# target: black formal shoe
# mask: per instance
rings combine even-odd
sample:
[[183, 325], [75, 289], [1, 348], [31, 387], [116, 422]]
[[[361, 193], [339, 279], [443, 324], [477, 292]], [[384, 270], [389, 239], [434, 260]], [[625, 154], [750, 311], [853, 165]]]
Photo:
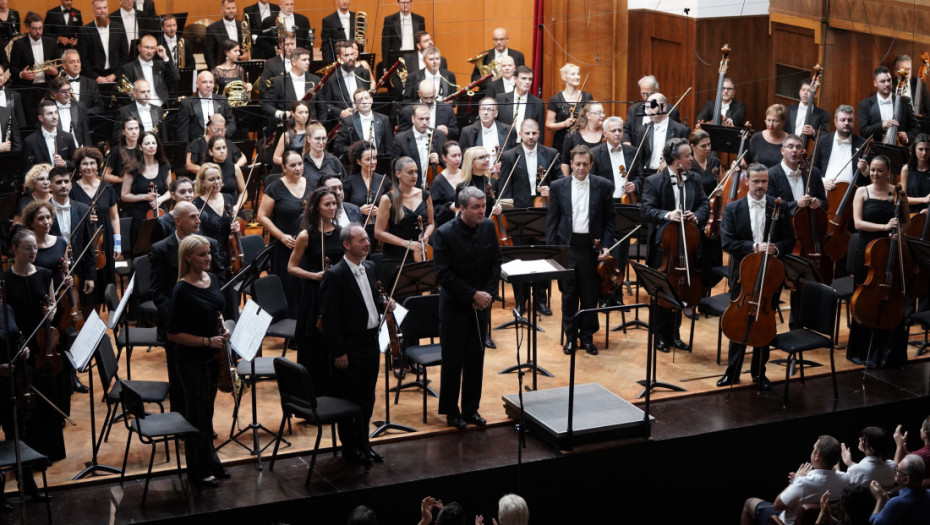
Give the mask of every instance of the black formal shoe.
[[383, 463], [384, 459], [383, 456], [378, 453], [369, 447], [367, 451], [367, 458], [372, 461], [379, 463]]
[[230, 479], [231, 475], [229, 471], [223, 467], [218, 468], [214, 470], [214, 477], [218, 479]]
[[717, 381], [716, 385], [719, 387], [725, 387], [739, 382], [738, 377], [732, 377], [729, 375], [724, 375], [721, 379]]
[[367, 454], [357, 450], [345, 450], [342, 456], [345, 461], [351, 464], [356, 465], [361, 465], [366, 467], [370, 467], [372, 465], [372, 461]]
[[544, 303], [541, 303], [537, 305], [537, 311], [541, 314], [545, 316], [551, 316], [552, 312], [550, 308]]
[[490, 333], [488, 333], [485, 337], [485, 347], [493, 349], [494, 349], [498, 348], [491, 337]]
[[585, 350], [587, 354], [594, 356], [598, 355], [598, 349], [593, 343], [589, 342], [588, 343], [584, 343]]
[[72, 379], [73, 391], [76, 393], [89, 393], [89, 388], [81, 382], [76, 374], [72, 374]]
[[668, 353], [670, 352], [670, 346], [665, 340], [661, 339], [656, 339], [655, 344], [656, 348], [659, 352]]
[[486, 421], [477, 411], [465, 416], [464, 418], [464, 422], [474, 424], [480, 427], [484, 427], [486, 425]]
[[754, 382], [758, 384], [760, 391], [771, 391], [771, 383], [769, 379], [763, 374], [763, 375], [753, 378]]
[[677, 338], [673, 341], [672, 345], [678, 348], [683, 351], [689, 352], [691, 351], [691, 347], [680, 339], [681, 338]]
[[571, 342], [567, 342], [563, 347], [563, 353], [566, 355], [570, 355], [573, 351], [573, 343]]
[[215, 476], [210, 478], [204, 479], [199, 480], [199, 484], [201, 487], [212, 488], [216, 488], [220, 486], [219, 480]]
[[447, 424], [459, 430], [465, 429], [467, 425], [465, 419], [464, 420], [460, 414], [451, 414], [446, 416]]

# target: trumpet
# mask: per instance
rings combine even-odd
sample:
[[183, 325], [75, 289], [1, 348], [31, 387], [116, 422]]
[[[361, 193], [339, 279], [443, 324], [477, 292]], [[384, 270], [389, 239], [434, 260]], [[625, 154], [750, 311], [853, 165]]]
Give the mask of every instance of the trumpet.
[[248, 14], [243, 13], [242, 18], [241, 25], [242, 41], [240, 46], [243, 54], [249, 54], [251, 49], [252, 43], [250, 29], [250, 20]]
[[354, 40], [358, 45], [360, 52], [364, 52], [364, 48], [366, 44], [367, 20], [368, 16], [366, 12], [362, 11], [356, 12], [356, 18]]
[[48, 60], [44, 62], [36, 64], [32, 66], [28, 66], [24, 69], [28, 71], [40, 72], [50, 68], [57, 68], [61, 66], [62, 62], [61, 57], [56, 59]]

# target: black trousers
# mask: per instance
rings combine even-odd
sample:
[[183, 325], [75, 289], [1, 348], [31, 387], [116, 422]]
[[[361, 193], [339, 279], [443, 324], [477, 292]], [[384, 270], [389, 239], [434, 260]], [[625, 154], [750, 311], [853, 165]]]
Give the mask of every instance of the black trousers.
[[184, 402], [182, 410], [172, 405], [172, 410], [180, 412], [199, 432], [185, 439], [185, 451], [188, 474], [193, 482], [216, 474], [222, 467], [215, 448], [213, 438], [213, 422], [219, 365], [214, 358], [215, 351], [205, 348], [192, 348], [176, 345], [176, 365]]
[[[489, 310], [481, 311], [473, 311], [467, 313], [443, 312], [440, 318], [440, 338], [442, 347], [441, 386], [439, 402], [439, 413], [451, 415], [462, 413], [467, 415], [478, 411], [482, 391], [484, 352], [484, 342], [488, 327]], [[461, 391], [461, 412], [459, 408], [459, 395]]]
[[380, 354], [377, 341], [377, 329], [365, 331], [360, 341], [347, 344], [348, 367], [344, 370], [334, 369], [333, 378], [333, 387], [337, 396], [359, 405], [362, 409], [362, 416], [350, 421], [343, 422], [336, 426], [345, 451], [355, 450], [367, 452], [369, 445], [369, 425], [375, 401], [375, 390], [380, 369]]
[[[569, 252], [570, 263], [574, 269], [573, 278], [559, 280], [559, 288], [562, 294], [562, 329], [571, 342], [574, 315], [581, 309], [593, 308], [597, 304], [599, 280], [596, 272], [597, 262], [597, 254], [591, 242], [573, 239]], [[594, 334], [599, 330], [599, 321], [596, 314], [587, 314], [580, 319], [578, 326], [580, 337], [583, 343], [591, 343]]]

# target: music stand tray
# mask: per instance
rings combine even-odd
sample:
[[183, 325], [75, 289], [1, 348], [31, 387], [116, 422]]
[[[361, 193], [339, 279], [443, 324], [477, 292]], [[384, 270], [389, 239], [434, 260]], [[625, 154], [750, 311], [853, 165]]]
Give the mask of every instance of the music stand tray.
[[[531, 245], [511, 246], [501, 247], [502, 257], [502, 261], [505, 263], [515, 260], [529, 260], [552, 259], [557, 261], [563, 268], [569, 265], [568, 246], [561, 246], [539, 245], [529, 244]], [[494, 327], [495, 330], [507, 328], [516, 324], [516, 321], [510, 321]], [[537, 331], [545, 331], [538, 327], [534, 319], [533, 324]], [[508, 213], [514, 210], [504, 210], [505, 215], [509, 217]], [[508, 235], [510, 235], [510, 229], [511, 223], [508, 221]], [[531, 210], [542, 210], [540, 209], [532, 208]], [[527, 228], [521, 228], [525, 232]], [[519, 220], [519, 213], [516, 218]], [[533, 214], [538, 214], [538, 212], [533, 212]]]
[[[628, 205], [615, 202], [615, 235], [620, 238], [624, 237], [637, 227], [645, 224], [641, 209], [638, 205]], [[619, 325], [613, 328], [607, 328], [611, 332], [622, 331], [625, 333], [628, 328], [648, 328], [647, 324], [639, 319], [639, 310], [635, 308], [635, 318], [627, 322], [623, 322]], [[639, 301], [639, 290], [637, 287], [637, 304]]]
[[398, 274], [394, 294], [395, 299], [419, 295], [437, 290], [439, 287], [432, 261], [424, 261], [404, 265], [402, 271]]
[[682, 387], [657, 381], [656, 376], [657, 366], [652, 366], [656, 363], [657, 355], [653, 324], [655, 307], [660, 306], [673, 310], [681, 311], [685, 308], [683, 303], [672, 288], [666, 275], [657, 270], [636, 262], [630, 262], [638, 279], [646, 290], [651, 299], [647, 352], [647, 378], [636, 382], [644, 386], [643, 390], [636, 398], [646, 397], [647, 414], [650, 401], [651, 389], [660, 387], [675, 391], [685, 391]]
[[507, 221], [507, 233], [511, 238], [542, 237], [546, 235], [546, 221], [548, 212], [546, 208], [525, 208], [521, 209], [511, 209], [503, 210], [503, 214]]
[[700, 128], [710, 134], [712, 151], [719, 153], [738, 153], [741, 139], [742, 128], [702, 123]]
[[899, 174], [903, 166], [909, 161], [910, 151], [907, 147], [902, 146], [885, 144], [875, 141], [872, 147], [872, 151], [874, 155], [882, 154], [888, 157], [891, 163], [891, 174]]

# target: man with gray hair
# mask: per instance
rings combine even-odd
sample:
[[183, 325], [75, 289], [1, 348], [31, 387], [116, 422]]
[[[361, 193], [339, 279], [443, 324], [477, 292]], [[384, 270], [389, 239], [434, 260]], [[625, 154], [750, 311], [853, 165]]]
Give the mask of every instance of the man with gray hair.
[[908, 454], [900, 461], [896, 470], [895, 480], [899, 490], [897, 496], [890, 498], [888, 493], [884, 491], [876, 480], [872, 481], [869, 488], [876, 500], [876, 504], [869, 521], [871, 525], [911, 524], [920, 525], [930, 522], [930, 491], [923, 488], [922, 483], [926, 470], [926, 466], [922, 458], [914, 454]]
[[422, 81], [427, 80], [432, 84], [438, 100], [445, 98], [459, 89], [455, 74], [446, 69], [441, 67], [442, 54], [436, 46], [430, 46], [423, 53], [425, 67], [415, 72], [407, 82], [404, 97], [405, 101], [415, 101], [417, 97], [415, 90], [420, 87]]
[[[645, 102], [652, 95], [659, 91], [659, 84], [656, 78], [651, 75], [646, 75], [639, 80], [637, 84], [642, 102], [637, 102], [631, 105], [628, 109], [627, 115], [624, 121], [623, 130], [624, 137], [623, 144], [628, 145], [639, 146], [637, 141], [634, 145], [633, 141], [638, 137], [642, 138], [642, 133], [644, 128], [649, 121], [649, 117], [645, 111]], [[669, 117], [676, 122], [680, 122], [679, 112], [676, 108]]]
[[417, 86], [418, 101], [404, 106], [399, 113], [397, 129], [398, 134], [408, 130], [412, 127], [412, 118], [415, 107], [419, 104], [427, 105], [430, 111], [429, 129], [443, 132], [449, 139], [454, 140], [459, 137], [459, 130], [455, 113], [451, 105], [440, 101], [436, 96], [435, 85], [429, 79], [423, 79]]
[[486, 95], [479, 103], [478, 120], [462, 129], [459, 141], [462, 152], [473, 146], [483, 146], [493, 154], [500, 151], [506, 151], [516, 145], [515, 133], [519, 130], [514, 130], [508, 138], [509, 126], [496, 121], [498, 111], [495, 99]]

